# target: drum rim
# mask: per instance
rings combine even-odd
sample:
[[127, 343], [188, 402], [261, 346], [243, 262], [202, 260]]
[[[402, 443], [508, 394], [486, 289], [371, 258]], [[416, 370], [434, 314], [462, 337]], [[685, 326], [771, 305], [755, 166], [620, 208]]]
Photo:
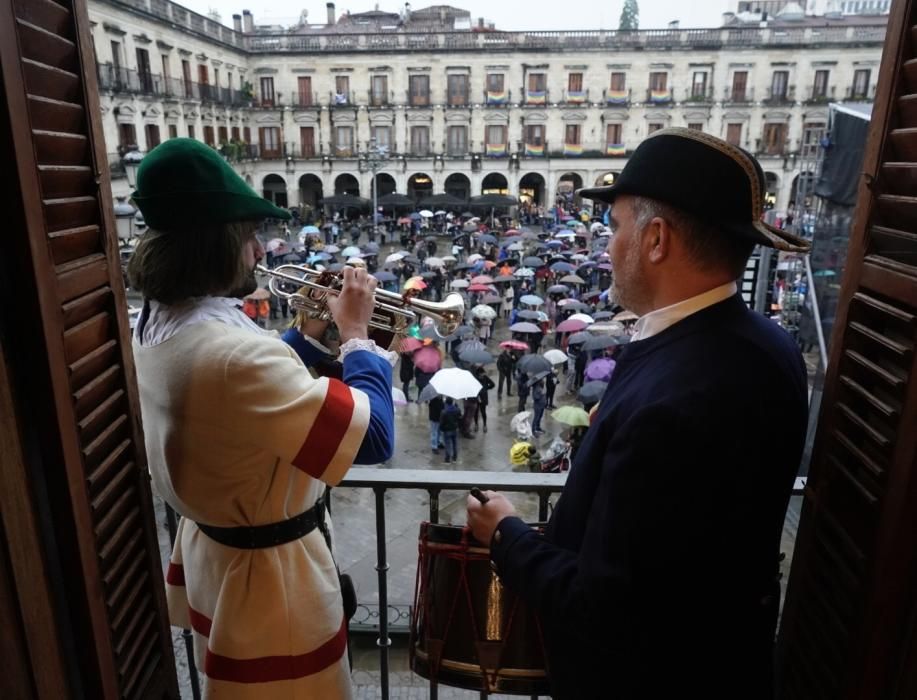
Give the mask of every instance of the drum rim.
[[[493, 670], [497, 676], [504, 676], [508, 678], [518, 679], [525, 678], [547, 678], [547, 673], [546, 669], [520, 669], [509, 667], [500, 667]], [[455, 671], [472, 673], [478, 675], [489, 672], [489, 670], [477, 664], [455, 661], [443, 658], [439, 663], [439, 667]], [[414, 649], [414, 653], [417, 658], [426, 663], [430, 663], [428, 652], [418, 648], [415, 643]]]

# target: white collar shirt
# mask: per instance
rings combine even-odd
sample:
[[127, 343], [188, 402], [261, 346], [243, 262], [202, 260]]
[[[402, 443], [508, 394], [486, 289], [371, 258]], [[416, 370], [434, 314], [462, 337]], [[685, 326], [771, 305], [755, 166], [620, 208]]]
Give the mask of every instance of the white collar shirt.
[[717, 287], [695, 296], [645, 314], [635, 324], [635, 331], [631, 341], [644, 340], [658, 334], [687, 317], [703, 309], [725, 300], [735, 295], [737, 291], [737, 284], [733, 281]]

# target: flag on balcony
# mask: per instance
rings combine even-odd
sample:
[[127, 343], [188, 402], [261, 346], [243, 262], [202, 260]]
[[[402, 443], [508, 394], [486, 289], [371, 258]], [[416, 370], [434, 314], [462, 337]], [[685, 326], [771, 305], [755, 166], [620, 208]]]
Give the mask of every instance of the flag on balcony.
[[568, 91], [567, 96], [567, 102], [574, 104], [583, 104], [586, 100], [586, 91]]
[[563, 150], [565, 156], [579, 156], [583, 154], [583, 146], [580, 144], [573, 144], [565, 143], [564, 146], [564, 152]]
[[606, 94], [606, 102], [609, 104], [626, 104], [628, 101], [629, 95], [627, 90], [609, 90]]
[[506, 90], [496, 91], [486, 90], [486, 104], [497, 105], [505, 104], [508, 98]]
[[507, 144], [486, 144], [486, 155], [489, 157], [501, 157], [507, 155]]
[[606, 144], [606, 155], [611, 156], [624, 156], [626, 153], [626, 149], [624, 144]]
[[527, 144], [525, 146], [525, 155], [532, 157], [539, 157], [544, 156], [545, 150], [545, 145]]
[[668, 90], [650, 90], [650, 102], [666, 102], [670, 101], [670, 94]]
[[534, 91], [528, 90], [526, 96], [526, 104], [533, 105], [542, 105], [546, 104], [546, 91]]

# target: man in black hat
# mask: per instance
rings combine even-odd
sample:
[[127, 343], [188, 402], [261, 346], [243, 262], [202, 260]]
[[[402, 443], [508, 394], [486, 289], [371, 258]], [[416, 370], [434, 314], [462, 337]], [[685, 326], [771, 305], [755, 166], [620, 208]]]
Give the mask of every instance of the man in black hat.
[[521, 521], [505, 497], [492, 492], [486, 505], [468, 498], [468, 520], [478, 540], [490, 543], [492, 562], [504, 585], [519, 592], [542, 616], [552, 690], [556, 698], [772, 698], [772, 648], [779, 600], [777, 574], [781, 529], [806, 433], [807, 389], [805, 368], [793, 340], [777, 325], [747, 308], [735, 285], [755, 244], [802, 252], [808, 243], [762, 223], [764, 175], [753, 156], [710, 135], [686, 129], [665, 129], [643, 141], [613, 185], [579, 192], [582, 196], [613, 204], [609, 250], [614, 271], [613, 294], [619, 304], [640, 315], [634, 341], [618, 350], [616, 370], [579, 449], [563, 493], [543, 536]]

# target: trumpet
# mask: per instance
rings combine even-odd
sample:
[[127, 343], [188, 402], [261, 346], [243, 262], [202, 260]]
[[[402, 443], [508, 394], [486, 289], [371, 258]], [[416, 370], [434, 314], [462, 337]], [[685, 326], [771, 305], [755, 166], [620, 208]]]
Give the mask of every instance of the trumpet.
[[[374, 295], [375, 301], [374, 311], [369, 322], [369, 327], [401, 334], [421, 316], [432, 318], [437, 335], [443, 339], [452, 334], [464, 320], [464, 302], [460, 294], [450, 292], [443, 302], [432, 302], [376, 288]], [[343, 282], [339, 274], [327, 271], [320, 271], [300, 265], [286, 264], [273, 269], [259, 265], [255, 268], [261, 273], [269, 276], [268, 287], [271, 293], [287, 302], [292, 309], [302, 312], [309, 317], [329, 322], [333, 319], [327, 305], [328, 295], [340, 295]]]

